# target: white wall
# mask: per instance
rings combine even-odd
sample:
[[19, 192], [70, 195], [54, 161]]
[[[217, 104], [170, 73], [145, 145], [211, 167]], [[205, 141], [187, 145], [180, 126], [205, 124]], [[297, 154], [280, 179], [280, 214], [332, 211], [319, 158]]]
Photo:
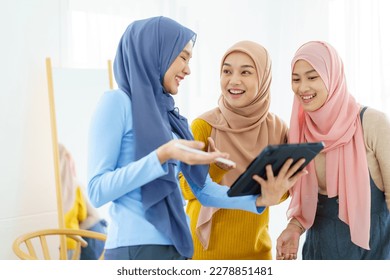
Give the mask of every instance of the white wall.
[[0, 194], [0, 234], [1, 238], [0, 251], [0, 259], [16, 259], [11, 249], [12, 243], [16, 236], [22, 233], [40, 228], [57, 226], [57, 219], [53, 167], [52, 147], [50, 129], [48, 97], [45, 72], [45, 57], [50, 56], [57, 60], [60, 48], [59, 32], [60, 0], [27, 0], [5, 1], [0, 2], [0, 33], [2, 37], [0, 48], [0, 55], [2, 63], [0, 70], [0, 76], [2, 88], [0, 94]]

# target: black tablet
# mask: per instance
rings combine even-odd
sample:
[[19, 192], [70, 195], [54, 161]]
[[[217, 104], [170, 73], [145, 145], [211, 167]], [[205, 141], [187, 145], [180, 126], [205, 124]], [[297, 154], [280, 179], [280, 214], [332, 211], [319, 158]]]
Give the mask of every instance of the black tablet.
[[228, 196], [237, 196], [261, 194], [260, 186], [256, 181], [251, 178], [256, 174], [266, 179], [266, 171], [265, 169], [266, 165], [271, 164], [275, 176], [276, 176], [287, 159], [292, 158], [294, 161], [292, 165], [302, 158], [307, 159], [297, 172], [301, 170], [324, 148], [324, 144], [321, 142], [313, 142], [311, 143], [288, 144], [270, 145], [264, 148], [260, 154], [251, 162], [244, 173], [242, 173], [232, 185], [228, 191]]

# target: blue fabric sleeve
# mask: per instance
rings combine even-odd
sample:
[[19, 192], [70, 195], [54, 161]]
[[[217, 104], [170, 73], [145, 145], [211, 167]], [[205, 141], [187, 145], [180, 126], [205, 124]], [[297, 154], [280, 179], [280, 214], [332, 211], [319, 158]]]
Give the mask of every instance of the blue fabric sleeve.
[[89, 134], [88, 153], [88, 195], [92, 203], [95, 207], [99, 207], [108, 202], [113, 201], [155, 179], [166, 174], [165, 165], [161, 165], [158, 159], [155, 151], [135, 162], [135, 155], [132, 131], [131, 108], [130, 100], [122, 91], [112, 91], [104, 94], [101, 98], [92, 117]]
[[230, 197], [227, 195], [228, 187], [226, 186], [222, 186], [212, 181], [208, 174], [204, 187], [200, 187], [188, 180], [187, 180], [194, 194], [203, 206], [223, 208], [226, 209], [238, 209], [260, 214], [265, 210], [265, 207], [257, 207], [255, 203], [257, 196], [251, 195], [244, 196]]

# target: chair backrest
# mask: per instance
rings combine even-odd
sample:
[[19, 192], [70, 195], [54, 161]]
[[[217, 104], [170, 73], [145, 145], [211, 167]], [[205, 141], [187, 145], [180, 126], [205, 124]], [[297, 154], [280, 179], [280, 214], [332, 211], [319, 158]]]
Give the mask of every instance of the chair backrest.
[[[76, 241], [77, 245], [70, 259], [77, 260], [80, 258], [81, 248], [88, 246], [87, 242], [82, 238], [91, 238], [103, 241], [106, 241], [106, 235], [101, 233], [87, 230], [63, 229], [44, 229], [24, 234], [15, 239], [13, 243], [13, 250], [17, 257], [23, 260], [36, 260], [67, 259], [67, 256], [64, 257], [59, 254], [60, 248], [60, 237], [63, 236], [70, 238]], [[103, 259], [104, 251], [103, 251], [99, 259]]]

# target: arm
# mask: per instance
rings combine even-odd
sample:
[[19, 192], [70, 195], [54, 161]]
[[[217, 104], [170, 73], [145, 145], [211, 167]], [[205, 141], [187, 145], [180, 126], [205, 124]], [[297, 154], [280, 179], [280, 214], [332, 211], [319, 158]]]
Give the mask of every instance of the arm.
[[85, 196], [83, 191], [81, 191], [81, 193], [85, 202], [86, 206], [86, 210], [87, 214], [86, 219], [81, 222], [83, 223], [80, 223], [80, 228], [88, 230], [98, 222], [101, 220], [100, 216], [98, 212], [91, 204], [86, 196]]
[[277, 239], [276, 251], [277, 251], [276, 259], [281, 260], [289, 260], [296, 259], [297, 257], [300, 236], [305, 232], [305, 230], [296, 218], [292, 218], [289, 222], [286, 228], [280, 235]]
[[187, 181], [192, 191], [195, 196], [203, 206], [223, 208], [226, 209], [238, 209], [248, 211], [254, 213], [262, 213], [266, 207], [261, 206], [257, 206], [257, 201], [260, 196], [254, 195], [231, 197], [227, 196], [228, 187], [219, 185], [211, 180], [210, 176], [208, 176], [204, 186], [200, 187], [188, 180]]
[[388, 143], [390, 143], [390, 121], [386, 114], [369, 107], [364, 114], [363, 121], [363, 125], [364, 137], [367, 149], [367, 156], [370, 172], [373, 179], [376, 184], [384, 193], [388, 209], [390, 210], [390, 149]]
[[106, 92], [101, 98], [92, 117], [89, 134], [88, 153], [88, 196], [93, 206], [99, 207], [124, 195], [165, 174], [166, 173], [159, 160], [155, 151], [144, 157], [136, 161], [135, 154], [132, 127], [132, 121], [131, 106], [129, 98], [122, 91]]

